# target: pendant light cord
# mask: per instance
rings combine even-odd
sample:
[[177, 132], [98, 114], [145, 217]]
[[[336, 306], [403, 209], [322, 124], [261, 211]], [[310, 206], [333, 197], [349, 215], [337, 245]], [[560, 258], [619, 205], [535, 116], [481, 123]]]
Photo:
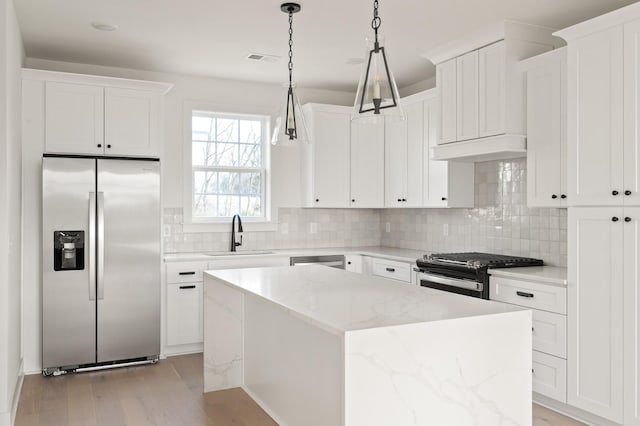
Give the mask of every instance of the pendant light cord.
[[292, 39], [293, 31], [292, 27], [293, 19], [293, 10], [291, 7], [289, 10], [289, 53], [288, 51], [289, 59], [288, 65], [289, 73], [289, 86], [291, 89], [292, 85], [292, 76], [293, 64], [292, 59], [293, 55], [292, 50], [293, 41]]
[[379, 5], [378, 0], [374, 0], [374, 6], [373, 17], [372, 21], [371, 26], [374, 30], [375, 34], [375, 45], [376, 51], [376, 53], [379, 45], [378, 42], [378, 30], [381, 24], [381, 18], [379, 17], [378, 10]]

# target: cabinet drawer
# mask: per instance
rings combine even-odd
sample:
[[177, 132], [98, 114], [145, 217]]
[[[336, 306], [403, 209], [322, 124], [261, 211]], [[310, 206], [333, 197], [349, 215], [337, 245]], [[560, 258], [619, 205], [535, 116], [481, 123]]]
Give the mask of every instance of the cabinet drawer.
[[411, 283], [411, 264], [399, 262], [389, 260], [373, 258], [371, 262], [371, 273], [372, 275], [401, 281]]
[[566, 385], [567, 381], [566, 360], [539, 352], [533, 350], [532, 357], [533, 391], [564, 403], [566, 403], [566, 396], [567, 392]]
[[567, 310], [566, 287], [557, 286], [492, 276], [490, 279], [490, 299], [518, 305], [530, 308], [542, 310], [562, 314], [566, 314]]
[[537, 310], [532, 310], [533, 344], [533, 349], [542, 352], [562, 358], [566, 359], [567, 341], [566, 342], [567, 317], [564, 315]]
[[167, 307], [166, 311], [167, 331], [167, 345], [176, 345], [200, 343], [203, 341], [203, 284], [200, 282], [196, 283], [189, 283], [171, 284], [167, 285]]
[[207, 262], [178, 262], [174, 263], [166, 263], [166, 282], [169, 283], [199, 282], [203, 281], [203, 272], [207, 267]]

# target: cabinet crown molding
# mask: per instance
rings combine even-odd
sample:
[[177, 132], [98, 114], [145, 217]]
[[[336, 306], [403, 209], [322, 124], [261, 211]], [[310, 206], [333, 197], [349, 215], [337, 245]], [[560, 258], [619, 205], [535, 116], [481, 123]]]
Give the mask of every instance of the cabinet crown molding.
[[553, 33], [554, 36], [559, 37], [568, 42], [575, 39], [591, 34], [605, 30], [618, 25], [622, 25], [626, 23], [640, 18], [640, 1], [632, 4], [566, 28]]

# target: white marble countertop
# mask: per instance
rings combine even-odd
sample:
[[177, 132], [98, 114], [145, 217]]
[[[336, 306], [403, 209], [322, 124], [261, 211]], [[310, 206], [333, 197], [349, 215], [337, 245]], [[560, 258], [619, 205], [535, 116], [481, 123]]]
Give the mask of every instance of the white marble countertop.
[[416, 286], [315, 265], [295, 268], [282, 267], [220, 270], [204, 272], [206, 276], [214, 277], [246, 293], [269, 301], [305, 320], [334, 334], [341, 335], [349, 331], [454, 319], [518, 311], [522, 309], [512, 305], [493, 302]]
[[408, 262], [415, 263], [416, 259], [420, 258], [427, 252], [418, 250], [378, 246], [370, 247], [348, 247], [326, 248], [292, 249], [285, 249], [245, 250], [247, 251], [240, 250], [236, 253], [224, 252], [212, 252], [211, 254], [199, 253], [173, 253], [164, 255], [164, 262], [197, 261], [212, 261], [216, 259], [226, 259], [240, 256], [244, 257], [249, 256], [290, 256], [356, 254]]
[[534, 266], [530, 267], [506, 268], [490, 269], [489, 271], [490, 275], [532, 281], [561, 285], [567, 286], [567, 268], [551, 266]]

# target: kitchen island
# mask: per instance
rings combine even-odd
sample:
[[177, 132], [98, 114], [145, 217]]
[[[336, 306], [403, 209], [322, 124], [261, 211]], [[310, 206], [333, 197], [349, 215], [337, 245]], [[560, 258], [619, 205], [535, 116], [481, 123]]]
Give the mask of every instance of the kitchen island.
[[241, 387], [280, 424], [294, 426], [373, 425], [531, 425], [531, 311], [496, 303], [320, 266], [304, 266], [224, 270], [205, 273], [204, 392]]

